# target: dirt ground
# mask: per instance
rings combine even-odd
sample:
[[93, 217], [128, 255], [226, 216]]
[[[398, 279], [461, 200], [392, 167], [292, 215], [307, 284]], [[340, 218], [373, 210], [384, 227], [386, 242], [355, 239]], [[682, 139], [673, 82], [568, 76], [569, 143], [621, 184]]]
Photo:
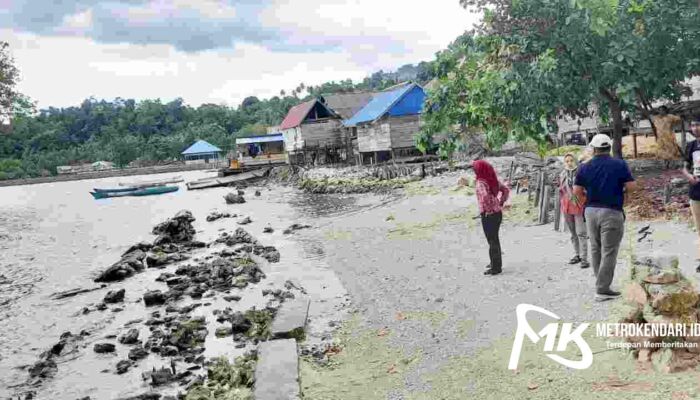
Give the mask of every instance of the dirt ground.
[[[566, 264], [573, 252], [567, 232], [553, 231], [553, 225], [535, 226], [524, 195], [516, 196], [500, 231], [504, 257], [503, 275], [488, 278], [481, 274], [488, 261], [487, 247], [477, 214], [473, 190], [455, 187], [459, 174], [445, 174], [408, 187], [399, 199], [348, 217], [319, 221], [321, 228], [304, 233], [324, 237], [328, 262], [350, 294], [356, 313], [336, 334], [337, 347], [330, 354], [330, 364], [321, 367], [307, 360], [302, 363], [302, 386], [305, 399], [526, 399], [655, 398], [691, 398], [700, 393], [697, 372], [670, 376], [658, 371], [639, 376], [626, 350], [606, 351], [603, 338], [587, 338], [595, 353], [593, 367], [584, 371], [566, 369], [546, 358], [540, 346], [525, 347], [517, 373], [506, 369], [516, 326], [515, 307], [522, 303], [540, 306], [560, 316], [563, 321], [576, 323], [617, 320], [624, 312], [624, 300], [595, 303], [593, 271]], [[614, 287], [622, 288], [630, 275], [625, 262], [631, 253], [637, 255], [660, 251], [679, 255], [682, 272], [692, 278], [695, 274], [695, 234], [684, 219], [651, 223], [651, 234], [638, 242], [638, 229], [649, 223], [629, 220], [619, 258]]]

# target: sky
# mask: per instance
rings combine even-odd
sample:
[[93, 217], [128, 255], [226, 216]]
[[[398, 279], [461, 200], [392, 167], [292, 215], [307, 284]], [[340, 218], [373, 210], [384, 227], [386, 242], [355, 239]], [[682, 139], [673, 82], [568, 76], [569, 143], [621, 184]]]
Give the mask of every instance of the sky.
[[266, 98], [278, 95], [282, 88], [288, 93], [302, 82], [308, 86], [334, 80], [352, 79], [358, 81], [379, 70], [392, 71], [404, 64], [432, 60], [435, 54], [471, 26], [476, 18], [460, 7], [458, 0], [183, 0], [72, 0], [0, 0], [0, 39], [8, 42], [22, 77], [17, 90], [35, 100], [39, 108], [76, 106], [90, 96], [100, 99], [128, 98], [172, 100], [179, 97], [192, 106], [208, 103], [236, 106], [246, 97], [251, 95]]

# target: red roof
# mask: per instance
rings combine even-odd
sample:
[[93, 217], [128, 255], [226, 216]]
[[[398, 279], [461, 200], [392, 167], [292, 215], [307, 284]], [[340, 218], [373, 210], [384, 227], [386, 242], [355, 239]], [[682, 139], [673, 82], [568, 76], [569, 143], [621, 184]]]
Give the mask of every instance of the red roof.
[[299, 126], [304, 120], [311, 110], [315, 104], [317, 100], [315, 99], [300, 104], [295, 106], [291, 108], [285, 118], [280, 125], [278, 129], [283, 130], [293, 128]]

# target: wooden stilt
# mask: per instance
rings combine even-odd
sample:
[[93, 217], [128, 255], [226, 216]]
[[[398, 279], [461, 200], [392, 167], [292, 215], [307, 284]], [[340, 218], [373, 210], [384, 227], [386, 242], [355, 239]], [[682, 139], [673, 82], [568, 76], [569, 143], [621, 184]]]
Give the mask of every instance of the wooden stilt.
[[637, 137], [637, 134], [635, 133], [632, 134], [633, 138], [633, 148], [634, 158], [636, 159], [638, 156]]
[[686, 156], [685, 155], [687, 144], [686, 129], [685, 120], [682, 116], [681, 119], [681, 150], [682, 156]]
[[540, 224], [548, 224], [548, 213], [549, 203], [550, 191], [551, 187], [548, 185], [544, 185], [542, 200], [542, 204], [540, 210]]
[[668, 204], [670, 202], [671, 196], [671, 185], [667, 183], [664, 189], [664, 205]]

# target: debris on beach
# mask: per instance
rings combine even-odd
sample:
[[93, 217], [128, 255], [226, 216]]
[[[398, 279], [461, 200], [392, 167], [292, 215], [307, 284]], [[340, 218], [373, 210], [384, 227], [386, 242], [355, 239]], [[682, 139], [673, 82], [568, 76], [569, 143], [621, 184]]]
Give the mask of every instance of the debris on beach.
[[[700, 311], [696, 308], [700, 302], [700, 295], [692, 283], [683, 276], [678, 267], [678, 257], [658, 254], [634, 260], [632, 266], [633, 282], [626, 289], [626, 300], [634, 306], [633, 310], [621, 323], [641, 325], [641, 330], [645, 329], [645, 325], [651, 325], [668, 332], [678, 332], [673, 328], [680, 324], [686, 326], [700, 322]], [[671, 336], [641, 336], [627, 335], [625, 339], [636, 346], [633, 351], [639, 367], [644, 370], [650, 368], [655, 359], [659, 360], [667, 372], [679, 372], [695, 369], [700, 363], [700, 354], [697, 349], [683, 346], [660, 346], [665, 343], [700, 344], [700, 336], [695, 336], [689, 331], [687, 336], [679, 336], [675, 334]]]

